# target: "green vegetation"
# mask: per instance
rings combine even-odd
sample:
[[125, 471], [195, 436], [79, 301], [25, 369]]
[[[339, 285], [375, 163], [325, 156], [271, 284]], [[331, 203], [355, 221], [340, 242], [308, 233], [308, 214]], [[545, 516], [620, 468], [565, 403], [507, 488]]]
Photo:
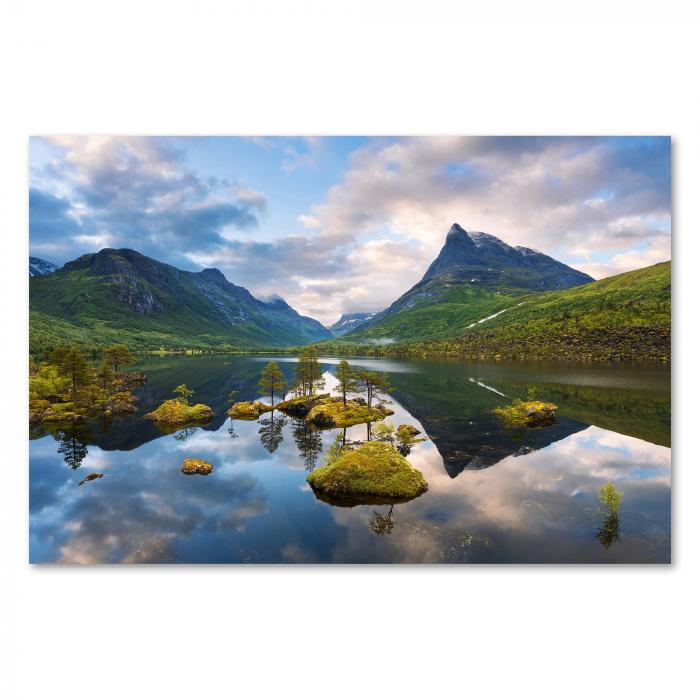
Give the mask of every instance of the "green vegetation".
[[263, 392], [269, 393], [271, 402], [274, 407], [274, 397], [275, 391], [281, 392], [284, 399], [284, 395], [286, 388], [286, 382], [278, 364], [274, 362], [269, 362], [262, 371], [260, 380], [258, 385]]
[[342, 448], [338, 456], [328, 465], [315, 469], [306, 479], [319, 498], [351, 505], [362, 503], [394, 503], [411, 500], [419, 496], [427, 490], [428, 486], [421, 473], [412, 467], [408, 461], [391, 445], [370, 440], [355, 449]]
[[299, 315], [284, 304], [264, 304], [255, 299], [244, 289], [230, 284], [215, 272], [187, 273], [133, 251], [104, 250], [99, 253], [82, 256], [51, 275], [30, 278], [30, 353], [37, 354], [48, 352], [59, 344], [72, 343], [87, 351], [100, 346], [125, 343], [134, 351], [142, 352], [162, 348], [166, 351], [193, 348], [235, 351], [271, 346], [293, 345], [313, 341], [328, 335], [317, 321]]
[[[318, 348], [324, 352], [398, 356], [443, 356], [493, 358], [538, 358], [600, 360], [641, 360], [670, 361], [671, 345], [671, 262], [666, 262], [564, 290], [523, 295], [503, 305], [509, 310], [464, 332], [456, 325], [449, 338], [380, 346], [366, 342], [360, 333], [350, 334], [335, 342], [319, 344]], [[429, 316], [419, 321], [425, 325], [439, 322], [442, 310], [439, 304], [422, 309]], [[383, 336], [394, 337], [387, 331]], [[432, 338], [439, 336], [431, 331]]]
[[598, 500], [606, 507], [611, 515], [618, 516], [623, 494], [617, 490], [616, 486], [611, 482], [607, 482], [606, 484], [599, 488]]
[[406, 343], [453, 337], [467, 331], [469, 326], [488, 316], [515, 305], [518, 301], [518, 297], [530, 291], [507, 288], [498, 292], [478, 288], [468, 283], [456, 282], [437, 297], [430, 297], [410, 308], [392, 313], [372, 324], [369, 328], [352, 332], [342, 337], [342, 342], [370, 343], [384, 339], [390, 339], [395, 342]]
[[315, 403], [306, 416], [306, 420], [319, 427], [328, 428], [334, 427], [339, 428], [349, 427], [354, 425], [381, 420], [394, 412], [381, 404], [371, 408], [361, 400], [346, 400], [344, 405], [342, 397], [329, 397]]
[[193, 390], [189, 389], [186, 384], [180, 384], [172, 391], [176, 396], [176, 400], [181, 403], [188, 405], [191, 398], [194, 394]]
[[506, 425], [517, 427], [523, 426], [532, 427], [540, 427], [553, 424], [555, 420], [555, 414], [558, 407], [554, 404], [535, 400], [522, 401], [517, 399], [507, 406], [494, 408], [493, 412], [501, 418]]
[[598, 500], [608, 509], [596, 532], [596, 536], [604, 549], [609, 550], [620, 538], [620, 526], [619, 511], [623, 494], [617, 490], [616, 486], [611, 481], [599, 488]]
[[[372, 402], [376, 397], [377, 393], [382, 392], [388, 393], [391, 389], [386, 373], [379, 373], [366, 370], [358, 370], [356, 374], [359, 390], [365, 393], [367, 405], [370, 409], [372, 406]], [[377, 402], [382, 403], [381, 398]]]
[[203, 425], [209, 422], [214, 415], [211, 408], [203, 404], [190, 405], [189, 400], [194, 393], [185, 384], [176, 387], [173, 392], [177, 398], [166, 400], [155, 410], [145, 415], [145, 417], [154, 421], [164, 432], [168, 432], [173, 428]]
[[407, 456], [415, 444], [425, 441], [428, 438], [422, 438], [416, 437], [422, 432], [413, 426], [406, 424], [400, 424], [396, 430], [395, 436], [397, 449], [402, 456]]
[[184, 460], [181, 469], [182, 474], [191, 475], [197, 474], [200, 475], [209, 475], [213, 470], [213, 465], [201, 459], [189, 458]]
[[344, 406], [347, 404], [347, 393], [356, 393], [359, 389], [358, 380], [355, 372], [347, 361], [348, 360], [342, 359], [339, 363], [336, 369], [336, 376], [339, 382], [338, 391], [341, 393]]
[[273, 410], [273, 407], [258, 401], [251, 401], [247, 402], [238, 402], [233, 404], [227, 412], [228, 416], [233, 419], [246, 420], [257, 420], [262, 414]]
[[393, 444], [394, 440], [394, 427], [393, 423], [385, 421], [381, 421], [374, 423], [371, 427], [371, 439], [378, 442], [389, 442]]
[[294, 381], [291, 390], [297, 397], [314, 396], [317, 390], [323, 386], [322, 372], [318, 360], [318, 351], [314, 346], [302, 349], [299, 355]]
[[126, 346], [122, 344], [116, 344], [105, 349], [103, 355], [105, 362], [109, 363], [113, 368], [115, 373], [118, 372], [120, 366], [129, 365], [134, 363], [135, 359]]
[[29, 424], [61, 424], [78, 422], [97, 415], [106, 416], [129, 413], [135, 410], [136, 398], [128, 388], [130, 375], [122, 373], [114, 373], [104, 363], [97, 369], [91, 366], [78, 347], [70, 345], [62, 345], [55, 348], [48, 361], [38, 362], [30, 359], [29, 378]]

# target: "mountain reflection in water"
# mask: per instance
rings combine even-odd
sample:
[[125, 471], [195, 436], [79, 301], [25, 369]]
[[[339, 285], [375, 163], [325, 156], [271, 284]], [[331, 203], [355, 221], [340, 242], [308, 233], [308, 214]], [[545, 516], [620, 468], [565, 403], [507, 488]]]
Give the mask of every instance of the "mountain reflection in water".
[[[293, 358], [231, 357], [149, 358], [138, 367], [148, 374], [148, 384], [138, 389], [138, 412], [133, 416], [48, 432], [34, 430], [30, 447], [30, 558], [32, 562], [556, 562], [666, 562], [670, 560], [670, 373], [666, 368], [522, 363], [490, 363], [350, 359], [351, 363], [389, 373], [394, 414], [387, 421], [414, 425], [431, 439], [412, 446], [407, 458], [427, 478], [429, 492], [405, 504], [340, 508], [317, 500], [304, 480], [309, 470], [320, 465], [338, 430], [319, 430], [274, 411], [257, 421], [231, 421], [226, 415], [231, 390], [238, 400], [258, 399], [257, 381], [264, 363], [275, 358], [289, 381], [295, 371]], [[210, 405], [216, 414], [210, 424], [165, 435], [143, 416], [169, 397], [174, 386], [184, 382], [195, 391], [194, 400]], [[560, 406], [556, 424], [538, 429], [507, 430], [490, 411], [516, 397], [525, 398], [529, 391]], [[615, 523], [600, 512], [597, 490], [611, 480], [624, 495]], [[187, 456], [212, 462], [215, 471], [207, 476], [183, 476], [178, 469]], [[347, 441], [365, 441], [368, 427], [360, 424], [344, 432]], [[327, 389], [334, 388], [333, 360], [323, 360]], [[104, 473], [104, 478], [77, 485], [88, 472]]]

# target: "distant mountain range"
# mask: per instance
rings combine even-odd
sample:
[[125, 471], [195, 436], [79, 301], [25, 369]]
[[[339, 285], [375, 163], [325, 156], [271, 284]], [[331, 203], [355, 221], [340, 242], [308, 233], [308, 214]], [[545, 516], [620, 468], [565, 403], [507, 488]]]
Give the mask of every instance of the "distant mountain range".
[[92, 345], [108, 342], [124, 342], [135, 348], [230, 347], [281, 346], [307, 344], [333, 337], [330, 331], [314, 319], [300, 315], [278, 295], [266, 302], [255, 298], [247, 289], [230, 283], [219, 270], [211, 268], [198, 272], [183, 271], [128, 249], [105, 249], [97, 253], [82, 256], [49, 275], [30, 278], [30, 348], [49, 347], [66, 340]]
[[360, 325], [372, 318], [378, 312], [357, 312], [359, 313], [342, 314], [338, 321], [328, 327], [329, 331], [333, 334], [334, 337], [340, 337], [354, 330]]
[[428, 268], [422, 279], [383, 311], [355, 327], [347, 340], [375, 340], [380, 343], [409, 341], [453, 336], [485, 318], [513, 305], [515, 299], [529, 293], [570, 288], [594, 281], [592, 277], [531, 248], [510, 246], [495, 236], [483, 232], [467, 231], [456, 223], [450, 228], [440, 253]]
[[188, 273], [128, 249], [107, 249], [81, 257], [59, 268], [38, 258], [30, 258], [30, 350], [37, 353], [67, 340], [88, 347], [123, 341], [134, 350], [205, 348], [227, 350], [295, 346], [321, 342], [329, 353], [351, 345], [356, 352], [389, 352], [490, 357], [543, 357], [581, 359], [631, 359], [670, 360], [671, 264], [667, 262], [598, 281], [534, 249], [509, 245], [489, 233], [468, 231], [454, 223], [442, 249], [421, 280], [383, 311], [345, 314], [328, 329], [310, 317], [301, 316], [276, 294], [262, 301], [242, 287], [230, 283], [217, 268]]
[[55, 264], [37, 257], [29, 256], [29, 276], [32, 277], [46, 275], [54, 272], [59, 268]]

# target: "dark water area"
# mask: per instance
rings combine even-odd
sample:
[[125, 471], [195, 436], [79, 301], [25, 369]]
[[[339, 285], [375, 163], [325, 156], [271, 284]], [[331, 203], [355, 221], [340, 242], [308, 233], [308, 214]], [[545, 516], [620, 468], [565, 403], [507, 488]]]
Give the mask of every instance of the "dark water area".
[[[288, 380], [293, 377], [296, 359], [234, 356], [148, 357], [135, 368], [147, 372], [148, 382], [137, 390], [139, 411], [129, 417], [53, 431], [33, 431], [30, 446], [30, 561], [77, 563], [613, 563], [665, 563], [671, 555], [671, 379], [668, 367], [551, 363], [352, 359], [350, 363], [387, 373], [392, 387], [389, 423], [413, 425], [430, 438], [413, 446], [407, 459], [424, 474], [429, 491], [409, 503], [340, 507], [318, 500], [305, 481], [310, 470], [320, 465], [339, 430], [318, 430], [278, 412], [264, 414], [259, 421], [232, 421], [226, 416], [231, 391], [237, 391], [236, 401], [261, 398], [256, 383], [267, 360], [277, 360]], [[196, 392], [192, 400], [210, 405], [216, 416], [207, 426], [176, 431], [166, 436], [143, 416], [171, 396], [172, 389], [183, 382]], [[556, 424], [541, 428], [506, 429], [491, 410], [529, 394], [559, 405]], [[597, 500], [599, 487], [611, 481], [623, 495], [619, 515], [612, 517]], [[215, 466], [210, 476], [186, 476], [179, 471], [184, 458], [202, 458]], [[335, 358], [322, 358], [326, 390], [333, 391]], [[366, 440], [368, 427], [361, 425], [347, 429], [349, 440]], [[105, 476], [79, 484], [91, 471]]]

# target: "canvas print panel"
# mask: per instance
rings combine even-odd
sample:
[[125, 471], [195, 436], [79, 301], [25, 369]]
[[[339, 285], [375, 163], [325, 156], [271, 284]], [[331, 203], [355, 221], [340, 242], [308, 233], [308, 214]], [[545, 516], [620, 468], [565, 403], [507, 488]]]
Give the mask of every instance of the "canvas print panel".
[[30, 562], [49, 563], [668, 563], [671, 555], [670, 348], [671, 328], [671, 142], [667, 137], [240, 137], [36, 136], [30, 140], [29, 225], [29, 288]]

